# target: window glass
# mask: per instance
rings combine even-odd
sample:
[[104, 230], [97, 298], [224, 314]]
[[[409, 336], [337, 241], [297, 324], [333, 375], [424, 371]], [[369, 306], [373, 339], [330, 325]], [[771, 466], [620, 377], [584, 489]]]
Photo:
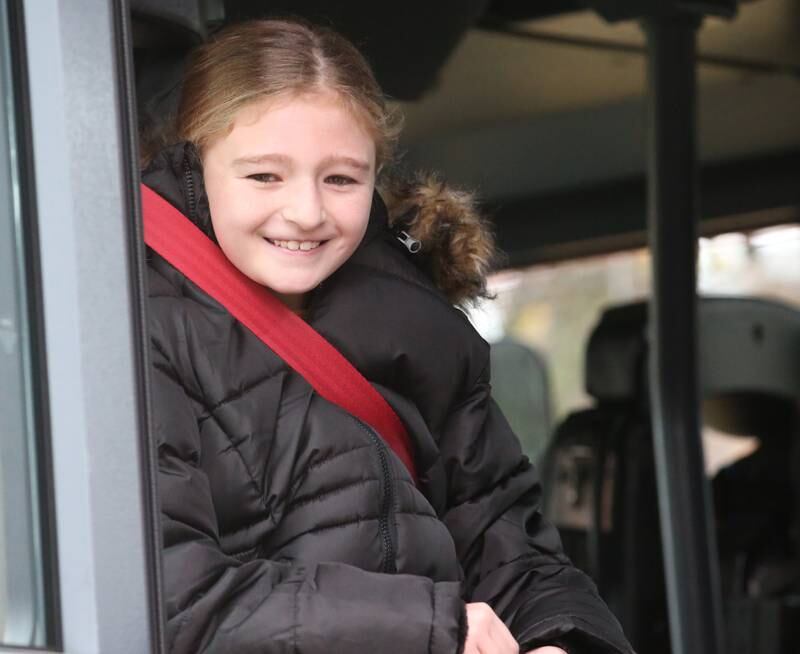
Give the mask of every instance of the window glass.
[[14, 110], [14, 89], [12, 84], [7, 1], [0, 0], [0, 85], [3, 91], [0, 106], [0, 645], [45, 646], [44, 601], [42, 570], [42, 552], [37, 493], [35, 411], [33, 400], [33, 370], [31, 348], [30, 298], [26, 272], [27, 268], [25, 241], [28, 224], [21, 214], [18, 156]]
[[[470, 316], [484, 338], [495, 344], [512, 341], [528, 348], [541, 362], [542, 369], [536, 376], [547, 381], [547, 388], [528, 400], [532, 416], [545, 397], [553, 420], [542, 427], [549, 434], [568, 414], [592, 406], [593, 401], [585, 389], [585, 357], [588, 340], [602, 313], [606, 308], [647, 299], [650, 292], [650, 256], [646, 249], [497, 273], [491, 280], [490, 289], [497, 297], [495, 301], [486, 302]], [[786, 225], [749, 232], [740, 232], [700, 239], [699, 250], [698, 285], [701, 295], [761, 297], [800, 308], [800, 226]], [[704, 434], [709, 475], [758, 447], [755, 439], [728, 440], [717, 430], [707, 427]], [[522, 394], [526, 380], [501, 380], [496, 398], [514, 426], [521, 415], [520, 400], [504, 391], [507, 386]], [[538, 440], [532, 442], [520, 434], [529, 454], [534, 460], [539, 457], [545, 445]], [[509, 367], [501, 370], [502, 357], [496, 357], [492, 370], [494, 378], [518, 374]]]

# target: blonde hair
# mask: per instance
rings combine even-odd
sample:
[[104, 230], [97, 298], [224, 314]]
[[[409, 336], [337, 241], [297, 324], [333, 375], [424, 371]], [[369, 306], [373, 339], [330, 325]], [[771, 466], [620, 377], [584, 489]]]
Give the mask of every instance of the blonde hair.
[[176, 137], [191, 142], [201, 151], [214, 139], [231, 129], [235, 116], [244, 107], [266, 99], [320, 92], [334, 92], [373, 138], [376, 150], [376, 166], [378, 170], [391, 161], [401, 125], [400, 116], [390, 108], [365, 58], [347, 39], [330, 29], [290, 20], [256, 20], [236, 24], [223, 29], [193, 53], [187, 68], [176, 123]]

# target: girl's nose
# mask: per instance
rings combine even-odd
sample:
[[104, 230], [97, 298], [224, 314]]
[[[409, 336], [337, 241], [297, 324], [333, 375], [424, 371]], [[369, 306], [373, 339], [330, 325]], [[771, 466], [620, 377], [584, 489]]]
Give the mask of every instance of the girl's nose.
[[326, 218], [319, 194], [316, 190], [305, 189], [295, 194], [294, 201], [287, 203], [282, 212], [283, 217], [288, 221], [295, 224], [304, 231], [311, 231], [324, 222]]

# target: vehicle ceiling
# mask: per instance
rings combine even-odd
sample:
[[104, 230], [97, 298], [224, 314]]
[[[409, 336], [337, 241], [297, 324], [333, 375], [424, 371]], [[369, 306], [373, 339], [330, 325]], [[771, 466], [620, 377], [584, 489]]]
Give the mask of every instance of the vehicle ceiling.
[[[449, 181], [478, 191], [497, 223], [500, 243], [513, 265], [640, 245], [644, 242], [645, 80], [644, 34], [637, 23], [608, 24], [591, 11], [575, 11], [575, 0], [545, 0], [529, 3], [535, 10], [520, 10], [520, 3], [482, 0], [407, 1], [395, 6], [361, 2], [335, 3], [308, 0], [277, 2], [227, 1], [226, 19], [287, 12], [331, 23], [356, 41], [367, 52], [385, 89], [397, 99], [406, 117], [403, 163], [406, 167], [441, 170]], [[795, 0], [754, 0], [742, 3], [735, 20], [706, 19], [699, 36], [699, 150], [703, 167], [703, 231], [717, 231], [797, 220], [800, 215], [800, 3]], [[132, 0], [134, 13], [147, 13], [147, 0]], [[139, 26], [138, 44], [148, 30]], [[388, 6], [397, 10], [387, 17]]]

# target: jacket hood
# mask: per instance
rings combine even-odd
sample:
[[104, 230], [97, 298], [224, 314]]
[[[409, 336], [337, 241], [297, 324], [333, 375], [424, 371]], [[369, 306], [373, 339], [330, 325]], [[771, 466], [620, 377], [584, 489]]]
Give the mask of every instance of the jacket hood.
[[[473, 195], [450, 187], [433, 174], [418, 174], [410, 178], [389, 177], [379, 183], [373, 203], [369, 226], [363, 245], [387, 226], [398, 239], [403, 231], [421, 243], [420, 251], [409, 255], [409, 259], [426, 272], [431, 280], [452, 304], [463, 306], [488, 295], [486, 287], [487, 276], [497, 257], [494, 237], [488, 222], [479, 211]], [[211, 223], [207, 198], [202, 181], [202, 167], [199, 155], [191, 143], [178, 143], [163, 150], [152, 158], [143, 174], [144, 183], [157, 186], [158, 192], [195, 222], [212, 240], [216, 240]]]
[[463, 305], [488, 296], [486, 285], [487, 276], [498, 257], [494, 237], [487, 220], [481, 215], [473, 194], [452, 188], [433, 174], [419, 173], [409, 179], [393, 178], [380, 185], [379, 191], [387, 206], [390, 224], [395, 232], [404, 231], [421, 242], [420, 261], [436, 285], [454, 305]]

